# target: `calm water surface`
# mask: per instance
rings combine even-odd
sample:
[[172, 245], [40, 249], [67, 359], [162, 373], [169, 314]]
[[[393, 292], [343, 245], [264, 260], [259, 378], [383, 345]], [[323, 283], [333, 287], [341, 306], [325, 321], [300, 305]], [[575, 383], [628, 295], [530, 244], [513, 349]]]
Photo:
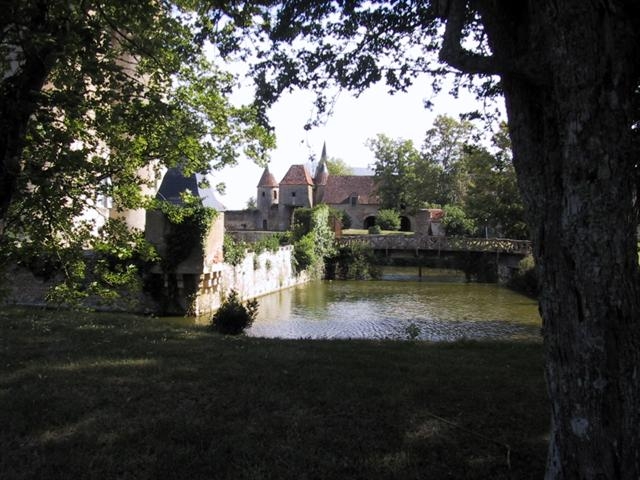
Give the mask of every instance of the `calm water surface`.
[[463, 275], [453, 272], [425, 271], [420, 281], [415, 270], [396, 269], [385, 271], [385, 279], [378, 281], [319, 281], [260, 297], [259, 316], [246, 334], [257, 337], [303, 338], [415, 338], [437, 341], [450, 341], [462, 339], [528, 339], [539, 338], [540, 320], [535, 301], [494, 284], [465, 283]]

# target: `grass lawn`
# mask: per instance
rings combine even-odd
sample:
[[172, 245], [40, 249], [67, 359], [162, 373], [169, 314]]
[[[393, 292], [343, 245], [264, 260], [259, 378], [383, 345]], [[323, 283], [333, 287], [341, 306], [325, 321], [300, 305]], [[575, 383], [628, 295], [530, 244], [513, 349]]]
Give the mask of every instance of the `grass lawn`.
[[125, 315], [65, 313], [17, 309], [0, 312], [0, 479], [305, 479], [540, 479], [543, 475], [548, 427], [549, 409], [545, 394], [541, 343], [437, 343], [383, 341], [294, 341], [223, 337], [199, 327], [170, 326], [156, 319]]

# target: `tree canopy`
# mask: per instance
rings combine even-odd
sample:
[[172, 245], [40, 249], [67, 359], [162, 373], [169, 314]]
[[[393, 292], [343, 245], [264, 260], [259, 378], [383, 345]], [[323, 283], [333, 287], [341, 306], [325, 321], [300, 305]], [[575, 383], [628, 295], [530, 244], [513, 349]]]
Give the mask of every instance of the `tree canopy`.
[[330, 175], [339, 176], [345, 176], [352, 175], [352, 170], [349, 166], [343, 159], [339, 158], [329, 158], [327, 161], [328, 170]]
[[158, 180], [162, 167], [181, 166], [186, 173], [205, 172], [235, 162], [240, 152], [260, 162], [274, 142], [270, 133], [259, 121], [258, 111], [250, 106], [235, 106], [229, 99], [235, 79], [205, 57], [203, 31], [215, 47], [229, 49], [225, 41], [235, 19], [242, 20], [245, 10], [212, 8], [199, 16], [197, 8], [206, 4], [188, 1], [32, 1], [12, 0], [4, 3], [0, 26], [0, 68], [3, 74], [0, 86], [0, 239], [5, 262], [17, 259], [27, 263], [49, 259], [78, 284], [84, 282], [86, 258], [79, 252], [102, 244], [113, 255], [130, 258], [125, 268], [131, 267], [131, 258], [141, 244], [140, 234], [110, 225], [118, 221], [110, 218], [102, 228], [88, 213], [108, 201], [120, 210], [152, 206], [145, 194]]
[[[515, 173], [511, 159], [511, 152], [505, 123], [492, 138], [493, 149], [480, 142], [481, 132], [469, 122], [459, 121], [447, 116], [438, 116], [434, 122], [434, 126], [428, 129], [425, 136], [426, 140], [421, 149], [416, 148], [411, 141], [399, 139], [393, 140], [381, 134], [368, 142], [376, 159], [374, 164], [377, 186], [383, 207], [409, 212], [428, 207], [443, 207], [458, 219], [461, 215], [468, 220], [464, 228], [452, 227], [447, 229], [448, 233], [459, 235], [487, 235], [490, 228], [492, 235], [524, 239], [528, 237], [522, 201], [517, 187]], [[459, 221], [450, 219], [458, 225]]]

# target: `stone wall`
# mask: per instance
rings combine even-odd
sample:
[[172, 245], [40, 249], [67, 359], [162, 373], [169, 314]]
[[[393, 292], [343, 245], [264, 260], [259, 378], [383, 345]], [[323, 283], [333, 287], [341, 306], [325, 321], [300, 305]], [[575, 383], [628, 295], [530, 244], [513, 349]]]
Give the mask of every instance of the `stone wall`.
[[[248, 253], [244, 260], [237, 266], [221, 263], [209, 263], [201, 274], [189, 273], [153, 273], [149, 275], [150, 285], [156, 285], [145, 292], [133, 293], [114, 303], [101, 304], [99, 299], [89, 299], [87, 303], [98, 310], [177, 315], [202, 316], [211, 314], [219, 307], [224, 296], [235, 289], [243, 300], [257, 297], [307, 282], [308, 278], [306, 271], [296, 275], [292, 267], [293, 246], [283, 246], [277, 252]], [[24, 268], [14, 267], [8, 273], [13, 279], [3, 300], [4, 304], [36, 306], [46, 306], [46, 292], [55, 284], [55, 280], [43, 281]]]
[[254, 253], [248, 253], [244, 260], [238, 265], [221, 264], [219, 269], [210, 279], [205, 276], [201, 279], [198, 291], [194, 298], [192, 314], [196, 316], [208, 315], [214, 312], [219, 307], [224, 296], [228, 294], [231, 290], [235, 290], [243, 300], [250, 299], [307, 282], [309, 279], [305, 271], [297, 276], [292, 267], [293, 246], [286, 246], [280, 248], [276, 253], [264, 252], [258, 255]]
[[259, 210], [227, 210], [225, 213], [225, 228], [229, 230], [254, 230], [261, 227], [261, 214]]

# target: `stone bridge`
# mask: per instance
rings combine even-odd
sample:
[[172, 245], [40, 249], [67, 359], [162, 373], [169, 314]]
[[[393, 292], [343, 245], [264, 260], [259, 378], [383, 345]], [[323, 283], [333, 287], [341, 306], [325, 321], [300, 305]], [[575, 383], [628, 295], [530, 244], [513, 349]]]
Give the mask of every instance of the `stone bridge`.
[[340, 245], [346, 245], [354, 243], [363, 243], [369, 245], [379, 255], [385, 257], [386, 261], [397, 260], [413, 260], [412, 264], [420, 266], [434, 266], [459, 269], [465, 271], [469, 278], [474, 277], [480, 279], [496, 279], [500, 281], [507, 281], [518, 267], [518, 262], [524, 257], [532, 253], [531, 241], [494, 238], [477, 238], [432, 236], [415, 234], [411, 235], [399, 235], [363, 235], [343, 236], [335, 240]]
[[371, 246], [374, 250], [391, 252], [396, 251], [415, 252], [416, 254], [421, 251], [454, 252], [471, 252], [502, 253], [520, 256], [525, 256], [531, 253], [531, 242], [524, 240], [516, 240], [496, 238], [478, 238], [413, 235], [355, 235], [351, 236], [343, 236], [337, 239], [338, 244], [349, 244], [355, 242], [365, 243]]

